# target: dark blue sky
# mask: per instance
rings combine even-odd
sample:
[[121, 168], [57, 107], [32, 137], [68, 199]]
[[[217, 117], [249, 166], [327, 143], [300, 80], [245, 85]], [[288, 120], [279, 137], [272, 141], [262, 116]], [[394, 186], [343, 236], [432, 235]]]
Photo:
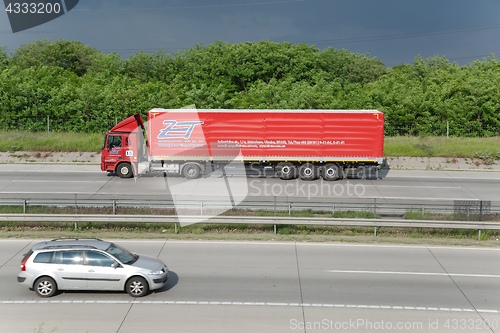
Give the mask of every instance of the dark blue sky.
[[57, 39], [78, 40], [105, 52], [118, 52], [125, 58], [140, 50], [151, 52], [161, 49], [169, 52], [192, 47], [201, 42], [206, 45], [218, 40], [233, 43], [265, 40], [315, 44], [320, 48], [331, 47], [348, 49], [354, 52], [369, 54], [381, 60], [389, 67], [402, 63], [412, 62], [415, 56], [421, 55], [425, 58], [437, 55], [445, 56], [452, 61], [462, 64], [494, 54], [500, 57], [500, 0], [494, 0], [80, 0], [79, 4], [71, 11], [53, 21], [22, 32], [12, 33], [6, 12], [0, 13], [0, 46], [11, 52], [20, 45], [38, 39]]

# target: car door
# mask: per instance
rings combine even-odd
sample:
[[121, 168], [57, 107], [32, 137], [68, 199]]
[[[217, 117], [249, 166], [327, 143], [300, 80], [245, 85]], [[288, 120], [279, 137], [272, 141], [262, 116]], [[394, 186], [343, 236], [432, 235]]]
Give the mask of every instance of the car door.
[[54, 272], [59, 289], [74, 290], [83, 290], [87, 288], [86, 275], [86, 269], [83, 263], [83, 251], [79, 250], [62, 250], [55, 252], [54, 261], [55, 267]]
[[86, 250], [85, 253], [87, 272], [86, 271], [87, 281], [88, 290], [123, 290], [125, 281], [124, 269], [111, 257], [101, 252], [92, 250]]

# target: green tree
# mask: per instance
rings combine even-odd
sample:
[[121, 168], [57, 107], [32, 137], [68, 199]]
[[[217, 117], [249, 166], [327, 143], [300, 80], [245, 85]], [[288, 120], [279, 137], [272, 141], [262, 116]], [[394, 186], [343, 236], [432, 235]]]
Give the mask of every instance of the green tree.
[[77, 41], [56, 40], [54, 43], [46, 40], [38, 40], [38, 41], [20, 46], [9, 61], [14, 65], [20, 66], [22, 68], [26, 68], [40, 66], [54, 66], [69, 70], [81, 77], [85, 74], [95, 58], [101, 52], [88, 46], [81, 42]]

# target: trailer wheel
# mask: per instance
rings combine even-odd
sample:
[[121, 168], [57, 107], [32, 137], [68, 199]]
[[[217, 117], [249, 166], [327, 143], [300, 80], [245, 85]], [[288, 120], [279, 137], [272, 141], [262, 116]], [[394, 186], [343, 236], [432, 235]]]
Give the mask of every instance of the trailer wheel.
[[317, 170], [316, 166], [312, 163], [303, 163], [299, 168], [299, 177], [303, 180], [313, 180], [317, 178]]
[[117, 167], [116, 171], [117, 173], [120, 178], [130, 178], [133, 176], [133, 172], [132, 167], [130, 163], [120, 163]]
[[289, 162], [281, 162], [283, 163], [279, 163], [276, 167], [276, 172], [278, 177], [283, 180], [287, 180], [291, 179], [296, 178], [296, 176], [297, 170], [295, 165]]
[[183, 176], [187, 179], [198, 179], [201, 173], [201, 169], [199, 165], [194, 163], [187, 163], [183, 168], [182, 172]]
[[333, 181], [341, 178], [340, 171], [340, 167], [336, 164], [332, 163], [328, 163], [322, 167], [322, 178], [326, 181]]

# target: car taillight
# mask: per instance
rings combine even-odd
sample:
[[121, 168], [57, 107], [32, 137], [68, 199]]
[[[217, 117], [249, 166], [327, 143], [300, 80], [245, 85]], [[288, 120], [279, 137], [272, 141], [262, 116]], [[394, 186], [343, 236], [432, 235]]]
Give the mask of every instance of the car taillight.
[[26, 263], [30, 256], [29, 255], [25, 257], [21, 264], [21, 271], [26, 271]]

